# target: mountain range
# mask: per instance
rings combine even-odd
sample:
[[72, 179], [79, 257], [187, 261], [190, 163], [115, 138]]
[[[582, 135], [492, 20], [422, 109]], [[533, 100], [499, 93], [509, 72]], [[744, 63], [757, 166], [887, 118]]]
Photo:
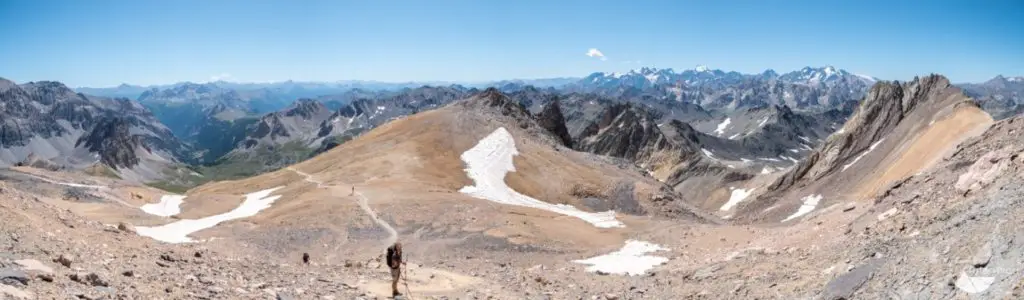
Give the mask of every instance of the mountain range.
[[[505, 81], [473, 85], [419, 85], [415, 83], [394, 84], [358, 81], [327, 83], [308, 82], [252, 83], [213, 82], [201, 84], [185, 82], [171, 85], [144, 87], [125, 85], [104, 89], [80, 88], [78, 94], [56, 83], [62, 100], [82, 98], [94, 103], [122, 103], [123, 108], [104, 105], [131, 118], [85, 124], [71, 123], [71, 127], [111, 127], [99, 134], [70, 133], [56, 129], [34, 128], [19, 136], [99, 137], [120, 132], [110, 122], [152, 127], [149, 140], [125, 137], [105, 148], [128, 145], [141, 149], [156, 149], [158, 156], [178, 166], [187, 166], [210, 178], [199, 180], [189, 172], [167, 174], [150, 170], [142, 179], [175, 182], [187, 187], [208, 180], [249, 176], [276, 169], [322, 153], [389, 121], [436, 108], [484, 91], [476, 88], [488, 86], [521, 104], [534, 116], [552, 115], [554, 104], [565, 127], [564, 146], [619, 158], [648, 167], [657, 178], [677, 187], [694, 176], [680, 176], [677, 163], [666, 169], [650, 158], [656, 154], [621, 149], [624, 137], [635, 143], [655, 142], [671, 152], [690, 153], [670, 159], [681, 163], [699, 157], [720, 169], [717, 174], [732, 178], [779, 171], [804, 157], [844, 122], [877, 79], [828, 66], [815, 68], [807, 67], [780, 75], [771, 69], [758, 74], [743, 74], [700, 66], [686, 70], [642, 68], [623, 73], [596, 72], [584, 77]], [[1019, 110], [1020, 79], [998, 77], [985, 83], [960, 85], [996, 118], [1012, 115]], [[16, 150], [12, 132], [5, 147], [7, 164], [17, 164], [27, 160], [50, 161], [72, 151], [74, 147], [48, 152]], [[115, 169], [135, 164], [129, 156], [113, 154], [103, 163]], [[12, 88], [5, 97], [22, 102], [49, 101], [18, 94]], [[119, 96], [137, 95], [134, 101], [91, 96], [85, 92]], [[6, 84], [30, 91], [43, 83]], [[64, 167], [83, 168], [86, 164], [60, 162]], [[92, 153], [109, 153], [90, 143]]]

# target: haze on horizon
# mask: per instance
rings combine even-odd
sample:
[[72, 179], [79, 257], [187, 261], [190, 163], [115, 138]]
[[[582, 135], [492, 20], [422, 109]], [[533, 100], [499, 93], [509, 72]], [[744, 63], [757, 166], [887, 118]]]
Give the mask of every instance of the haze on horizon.
[[504, 3], [474, 1], [398, 2], [304, 1], [300, 4], [282, 1], [62, 1], [20, 1], [0, 3], [0, 32], [5, 38], [5, 47], [0, 47], [0, 76], [19, 82], [57, 80], [72, 86], [106, 87], [125, 83], [145, 85], [224, 80], [237, 82], [362, 80], [388, 82], [481, 82], [503, 80], [585, 76], [595, 71], [620, 72], [643, 67], [686, 69], [701, 65], [724, 70], [755, 74], [770, 68], [780, 72], [829, 65], [878, 78], [903, 80], [929, 73], [941, 73], [956, 82], [981, 82], [997, 75], [1024, 76], [1024, 1], [857, 1], [847, 2], [797, 1], [775, 2], [737, 1], [646, 1], [639, 3], [603, 1], [523, 1]]

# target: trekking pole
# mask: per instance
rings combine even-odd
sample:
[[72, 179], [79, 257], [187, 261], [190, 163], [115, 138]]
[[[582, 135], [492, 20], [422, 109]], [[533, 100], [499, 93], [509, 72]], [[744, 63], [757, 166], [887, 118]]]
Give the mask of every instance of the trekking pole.
[[401, 277], [402, 280], [407, 292], [406, 295], [408, 295], [408, 299], [412, 300], [411, 290], [409, 288], [407, 280], [408, 272], [408, 267], [407, 267], [402, 270], [404, 276]]

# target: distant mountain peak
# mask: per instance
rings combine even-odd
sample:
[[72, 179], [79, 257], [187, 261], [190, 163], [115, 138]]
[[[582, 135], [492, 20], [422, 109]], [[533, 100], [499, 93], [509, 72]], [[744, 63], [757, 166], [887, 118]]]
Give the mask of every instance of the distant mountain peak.
[[701, 64], [703, 65], [697, 65], [694, 70], [697, 72], [708, 72], [711, 70], [708, 66]]

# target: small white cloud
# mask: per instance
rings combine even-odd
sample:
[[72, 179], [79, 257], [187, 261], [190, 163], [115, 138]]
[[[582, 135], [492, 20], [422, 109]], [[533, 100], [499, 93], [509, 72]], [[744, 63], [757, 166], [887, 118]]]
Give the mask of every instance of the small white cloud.
[[604, 61], [608, 60], [602, 52], [595, 48], [591, 48], [587, 51], [586, 55], [590, 57], [593, 57], [600, 58], [600, 60]]
[[229, 73], [222, 73], [220, 74], [211, 76], [210, 79], [211, 82], [224, 80], [225, 81], [232, 79], [233, 79], [233, 76]]

